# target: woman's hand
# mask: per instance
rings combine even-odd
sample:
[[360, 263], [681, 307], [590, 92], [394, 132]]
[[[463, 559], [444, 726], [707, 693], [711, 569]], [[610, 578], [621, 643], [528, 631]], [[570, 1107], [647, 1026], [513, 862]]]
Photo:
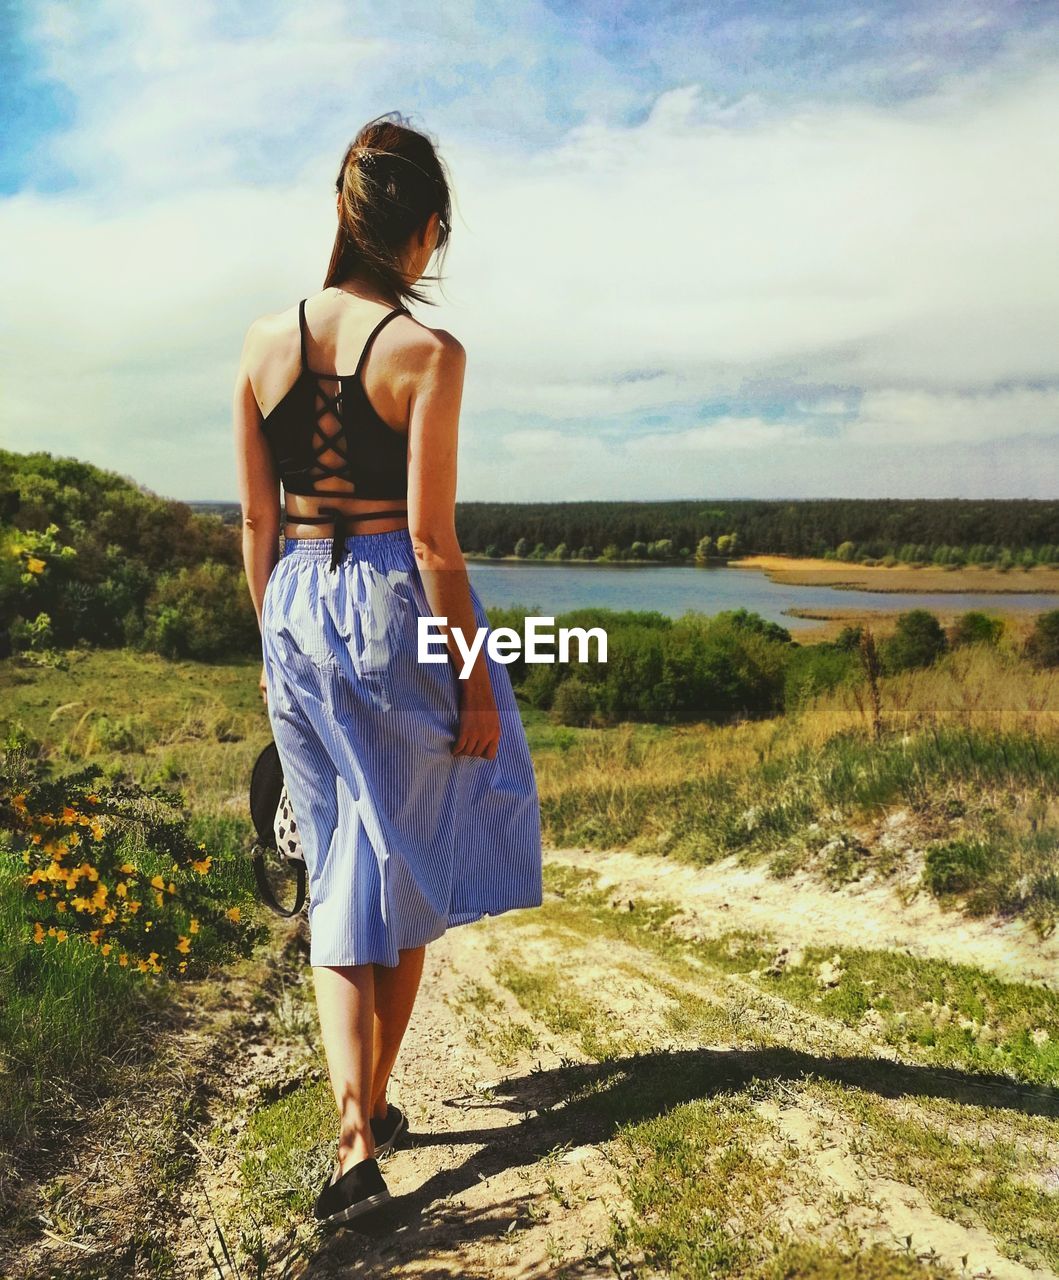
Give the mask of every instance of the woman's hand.
[[488, 759], [495, 758], [501, 732], [501, 726], [499, 714], [491, 687], [470, 690], [460, 681], [459, 729], [451, 751], [454, 756], [466, 755]]
[[265, 665], [263, 663], [259, 680], [259, 689], [263, 701], [267, 708], [267, 686]]

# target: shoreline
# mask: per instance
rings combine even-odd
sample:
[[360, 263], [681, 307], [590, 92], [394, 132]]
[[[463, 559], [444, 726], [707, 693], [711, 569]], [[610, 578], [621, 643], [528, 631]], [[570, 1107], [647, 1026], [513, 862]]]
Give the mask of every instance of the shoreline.
[[1004, 570], [969, 566], [951, 567], [868, 566], [853, 564], [841, 564], [820, 558], [763, 554], [737, 558], [728, 562], [731, 567], [761, 570], [772, 581], [786, 585], [814, 585], [843, 590], [888, 593], [949, 593], [954, 594], [987, 593], [1002, 596], [1006, 594], [1059, 594], [1059, 569], [1039, 567]]
[[510, 555], [491, 557], [482, 553], [466, 552], [463, 557], [469, 562], [519, 565], [583, 567], [633, 566], [645, 568], [672, 567], [709, 569], [730, 568], [759, 570], [775, 583], [796, 586], [825, 586], [839, 590], [887, 593], [962, 594], [979, 593], [999, 596], [1017, 594], [1059, 594], [1059, 568], [1032, 567], [1004, 570], [971, 566], [949, 567], [870, 566], [837, 562], [820, 558], [762, 554], [713, 559], [702, 565], [684, 560], [583, 560], [572, 557], [562, 560], [532, 559]]

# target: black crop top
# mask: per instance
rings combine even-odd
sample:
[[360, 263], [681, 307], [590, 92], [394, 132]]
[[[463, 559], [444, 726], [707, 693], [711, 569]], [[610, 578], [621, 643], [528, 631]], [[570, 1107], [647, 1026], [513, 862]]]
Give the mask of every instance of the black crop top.
[[[407, 435], [390, 427], [375, 411], [368, 398], [362, 379], [363, 368], [375, 335], [398, 314], [411, 314], [401, 305], [383, 317], [368, 336], [353, 375], [319, 373], [308, 367], [306, 353], [305, 298], [299, 302], [301, 365], [297, 379], [277, 405], [264, 418], [262, 424], [285, 494], [404, 500], [407, 495]], [[286, 519], [304, 523], [334, 523], [331, 568], [336, 568], [344, 549], [347, 513], [338, 508], [321, 507], [320, 515], [285, 515]], [[356, 514], [357, 521], [407, 513], [399, 509]], [[320, 489], [316, 483], [325, 478], [345, 480], [347, 488]]]

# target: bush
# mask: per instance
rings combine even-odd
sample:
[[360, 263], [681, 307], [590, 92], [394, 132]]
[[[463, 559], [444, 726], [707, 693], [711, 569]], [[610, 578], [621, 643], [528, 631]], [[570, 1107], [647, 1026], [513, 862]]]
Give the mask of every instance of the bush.
[[797, 647], [792, 653], [786, 667], [783, 698], [784, 711], [793, 712], [820, 693], [832, 689], [857, 676], [860, 670], [856, 646], [849, 647], [836, 643], [822, 643]]
[[969, 611], [961, 616], [954, 624], [950, 638], [951, 646], [956, 647], [978, 643], [995, 645], [1002, 635], [1004, 624], [1001, 618], [988, 615], [980, 611]]
[[924, 609], [915, 609], [899, 615], [894, 633], [883, 640], [880, 645], [880, 656], [884, 672], [892, 674], [900, 671], [930, 666], [948, 648], [944, 631], [935, 615]]
[[192, 658], [206, 661], [252, 653], [261, 647], [256, 615], [243, 571], [210, 560], [201, 565], [162, 575], [146, 606], [145, 645], [169, 658]]
[[1050, 668], [1059, 666], [1059, 609], [1037, 615], [1034, 628], [1026, 644], [1026, 655], [1037, 667]]
[[574, 675], [563, 681], [557, 688], [551, 707], [551, 717], [555, 723], [576, 726], [586, 726], [592, 723], [596, 710], [597, 701], [595, 689], [578, 675]]

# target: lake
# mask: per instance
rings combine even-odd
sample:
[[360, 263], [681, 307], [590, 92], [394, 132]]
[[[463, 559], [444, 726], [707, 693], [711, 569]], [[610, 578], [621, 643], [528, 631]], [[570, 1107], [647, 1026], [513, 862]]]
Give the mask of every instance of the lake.
[[688, 609], [711, 613], [743, 607], [793, 631], [820, 625], [815, 621], [786, 615], [787, 608], [880, 610], [939, 609], [962, 611], [1025, 610], [1041, 612], [1059, 608], [1059, 595], [1052, 593], [980, 593], [876, 592], [811, 585], [798, 586], [773, 582], [760, 570], [721, 566], [649, 566], [590, 564], [490, 562], [468, 560], [469, 576], [485, 607], [525, 606], [525, 612], [554, 616], [573, 609], [592, 606], [634, 610], [654, 610], [675, 618]]

